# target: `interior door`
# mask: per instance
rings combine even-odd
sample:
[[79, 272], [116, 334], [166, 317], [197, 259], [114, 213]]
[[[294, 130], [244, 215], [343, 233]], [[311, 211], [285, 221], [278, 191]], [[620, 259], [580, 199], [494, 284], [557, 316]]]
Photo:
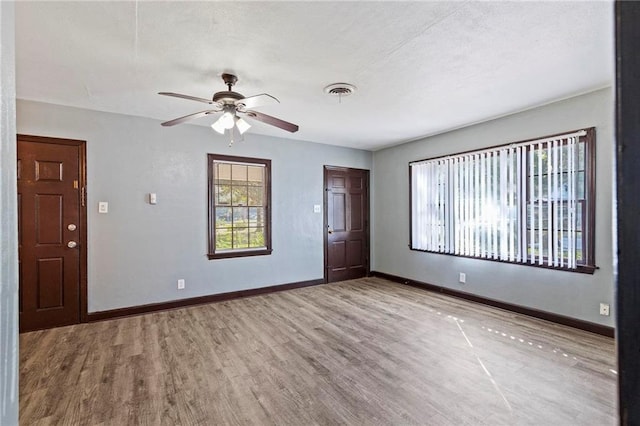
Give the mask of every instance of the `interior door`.
[[365, 170], [325, 166], [324, 172], [325, 194], [325, 282], [332, 282], [363, 277], [369, 274], [369, 171]]
[[84, 165], [84, 142], [18, 135], [17, 153], [19, 267], [20, 331], [26, 331], [79, 323], [81, 319], [81, 254], [85, 249], [86, 235], [82, 207], [84, 200], [82, 172]]

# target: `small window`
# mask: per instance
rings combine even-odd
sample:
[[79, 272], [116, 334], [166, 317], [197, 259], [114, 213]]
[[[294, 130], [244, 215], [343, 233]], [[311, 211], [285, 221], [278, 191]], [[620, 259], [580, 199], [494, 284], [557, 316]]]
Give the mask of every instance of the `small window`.
[[209, 203], [209, 259], [262, 255], [271, 254], [270, 170], [271, 160], [208, 154]]
[[591, 128], [566, 134], [425, 160], [410, 163], [411, 187], [411, 249], [590, 273], [595, 271], [594, 247], [595, 227], [595, 128]]

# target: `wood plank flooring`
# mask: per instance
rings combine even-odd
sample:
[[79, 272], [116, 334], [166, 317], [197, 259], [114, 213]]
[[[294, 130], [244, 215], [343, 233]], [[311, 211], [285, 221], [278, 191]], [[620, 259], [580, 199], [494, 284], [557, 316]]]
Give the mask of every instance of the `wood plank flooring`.
[[227, 424], [286, 425], [372, 424], [473, 425], [605, 425], [617, 423], [615, 353], [613, 339], [375, 278], [368, 278], [102, 322], [28, 333], [20, 335], [20, 423], [26, 425], [223, 425]]

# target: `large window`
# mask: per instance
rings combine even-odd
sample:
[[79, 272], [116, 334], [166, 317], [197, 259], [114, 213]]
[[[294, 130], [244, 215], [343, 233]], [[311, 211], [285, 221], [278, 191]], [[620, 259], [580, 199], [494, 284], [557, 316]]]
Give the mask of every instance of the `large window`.
[[270, 160], [208, 154], [209, 196], [209, 259], [270, 254], [271, 246], [270, 181]]
[[595, 128], [560, 135], [410, 163], [411, 189], [411, 249], [503, 261], [591, 273], [595, 270], [594, 250], [595, 172]]

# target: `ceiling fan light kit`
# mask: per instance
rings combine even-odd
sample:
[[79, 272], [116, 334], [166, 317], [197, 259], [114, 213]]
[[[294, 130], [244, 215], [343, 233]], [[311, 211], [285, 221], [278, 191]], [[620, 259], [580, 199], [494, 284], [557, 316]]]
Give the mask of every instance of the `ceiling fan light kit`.
[[223, 135], [229, 129], [232, 145], [234, 140], [234, 128], [241, 136], [252, 126], [245, 120], [238, 115], [242, 115], [282, 129], [293, 133], [299, 130], [298, 125], [252, 110], [254, 108], [270, 104], [279, 103], [278, 99], [268, 94], [262, 94], [246, 97], [239, 93], [231, 90], [238, 80], [235, 75], [224, 73], [221, 77], [229, 90], [216, 92], [211, 100], [172, 92], [159, 92], [160, 95], [175, 97], [210, 104], [212, 109], [202, 111], [161, 123], [164, 126], [173, 126], [192, 119], [203, 117], [207, 115], [222, 112], [221, 116], [211, 126], [214, 131]]
[[231, 130], [235, 126], [237, 117], [235, 114], [235, 109], [230, 105], [225, 105], [223, 108], [223, 113], [221, 117], [214, 123], [211, 126], [215, 131], [221, 134], [225, 134], [225, 130]]
[[241, 134], [243, 134], [251, 127], [249, 123], [243, 119], [239, 117], [235, 116], [234, 118], [236, 127], [240, 133]]

